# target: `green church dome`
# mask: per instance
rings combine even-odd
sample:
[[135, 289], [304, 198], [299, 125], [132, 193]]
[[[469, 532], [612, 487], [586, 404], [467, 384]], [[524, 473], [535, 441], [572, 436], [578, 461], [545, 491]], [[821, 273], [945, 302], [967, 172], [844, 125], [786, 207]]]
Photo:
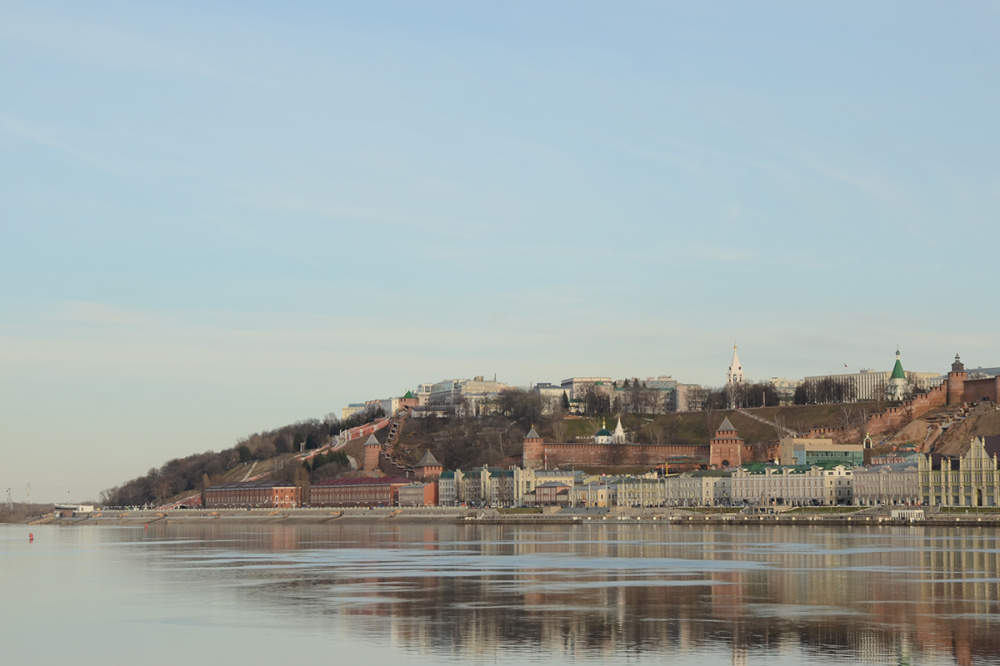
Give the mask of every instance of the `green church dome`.
[[901, 364], [899, 351], [897, 351], [895, 364], [891, 374], [891, 379], [901, 379], [905, 380], [906, 378], [904, 371]]

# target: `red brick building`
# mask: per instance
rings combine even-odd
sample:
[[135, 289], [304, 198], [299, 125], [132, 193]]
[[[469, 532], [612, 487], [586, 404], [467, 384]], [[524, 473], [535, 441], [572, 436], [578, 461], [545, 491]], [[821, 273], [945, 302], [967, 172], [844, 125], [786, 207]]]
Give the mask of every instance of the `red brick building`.
[[571, 487], [568, 483], [561, 481], [548, 481], [535, 486], [535, 505], [540, 506], [568, 506], [570, 503], [570, 493]]
[[311, 487], [310, 505], [316, 507], [387, 507], [398, 506], [398, 491], [400, 487], [412, 483], [409, 479], [401, 477], [364, 477], [366, 478], [334, 479], [319, 482]]
[[301, 506], [301, 488], [289, 483], [274, 481], [251, 481], [224, 484], [205, 489], [202, 494], [202, 503], [205, 508], [266, 508], [289, 509]]

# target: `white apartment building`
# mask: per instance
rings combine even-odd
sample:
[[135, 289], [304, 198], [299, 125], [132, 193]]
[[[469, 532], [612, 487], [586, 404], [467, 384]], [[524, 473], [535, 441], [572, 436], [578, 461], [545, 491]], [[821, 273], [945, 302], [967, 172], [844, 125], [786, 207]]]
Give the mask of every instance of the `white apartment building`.
[[483, 376], [477, 376], [472, 379], [451, 379], [438, 382], [432, 385], [428, 401], [429, 405], [461, 405], [463, 411], [468, 414], [478, 414], [484, 403], [497, 397], [502, 390], [509, 388], [507, 384], [493, 380], [485, 380]]
[[610, 377], [574, 377], [565, 379], [561, 383], [561, 388], [566, 391], [571, 400], [582, 400], [585, 396], [588, 388], [592, 386], [601, 385], [609, 395], [612, 387], [612, 381]]
[[562, 386], [553, 384], [547, 382], [543, 382], [535, 385], [532, 390], [541, 396], [542, 414], [549, 414], [558, 413], [562, 408], [564, 394], [569, 399], [569, 392], [562, 388]]
[[[802, 383], [807, 384], [815, 384], [826, 379], [831, 379], [849, 388], [847, 397], [849, 401], [866, 401], [884, 398], [890, 387], [890, 381], [892, 377], [892, 371], [879, 371], [868, 369], [863, 369], [857, 373], [835, 374], [805, 377]], [[940, 373], [924, 372], [913, 372], [905, 371], [905, 375], [907, 383], [912, 383], [915, 388], [922, 390], [927, 390], [940, 383], [942, 378]]]
[[463, 474], [460, 470], [443, 472], [438, 479], [439, 506], [457, 506], [462, 503], [461, 492], [463, 481]]

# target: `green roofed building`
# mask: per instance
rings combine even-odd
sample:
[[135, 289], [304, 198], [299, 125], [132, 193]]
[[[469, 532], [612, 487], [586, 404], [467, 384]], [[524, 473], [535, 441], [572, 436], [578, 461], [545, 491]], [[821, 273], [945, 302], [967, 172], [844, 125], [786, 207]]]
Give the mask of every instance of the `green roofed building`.
[[895, 363], [890, 375], [886, 392], [887, 398], [891, 400], [902, 401], [906, 393], [907, 378], [901, 363], [899, 350], [897, 349]]

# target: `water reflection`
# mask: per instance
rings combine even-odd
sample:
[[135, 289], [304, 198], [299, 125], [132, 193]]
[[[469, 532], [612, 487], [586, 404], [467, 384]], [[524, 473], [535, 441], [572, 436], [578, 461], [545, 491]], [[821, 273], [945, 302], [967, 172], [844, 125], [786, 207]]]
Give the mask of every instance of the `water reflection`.
[[924, 528], [818, 529], [787, 527], [690, 528], [658, 525], [502, 526], [343, 524], [320, 526], [162, 526], [149, 537], [164, 536], [157, 566], [166, 576], [226, 587], [250, 603], [345, 624], [352, 635], [388, 642], [401, 649], [477, 658], [500, 653], [549, 654], [572, 659], [713, 653], [723, 648], [725, 662], [742, 663], [752, 654], [794, 655], [818, 663], [834, 659], [881, 663], [947, 661], [966, 665], [996, 659], [1000, 649], [996, 628], [1000, 570], [1000, 543], [991, 532]]

